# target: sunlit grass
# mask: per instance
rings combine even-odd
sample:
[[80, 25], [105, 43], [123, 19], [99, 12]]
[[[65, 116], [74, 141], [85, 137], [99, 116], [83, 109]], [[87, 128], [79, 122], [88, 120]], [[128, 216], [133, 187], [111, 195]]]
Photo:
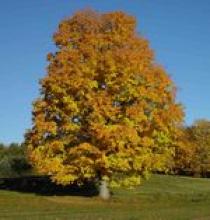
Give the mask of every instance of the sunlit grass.
[[110, 219], [125, 220], [123, 219], [136, 220], [140, 219], [153, 220], [164, 219], [168, 220], [203, 219], [210, 219], [210, 179], [205, 179], [167, 176], [153, 175], [150, 180], [145, 182], [138, 188], [131, 190], [121, 189], [113, 190], [114, 194], [110, 201], [105, 202], [96, 197], [62, 196], [42, 196], [29, 193], [23, 193], [7, 191], [6, 190], [0, 191], [0, 219], [53, 219], [57, 220], [64, 219], [101, 220]]

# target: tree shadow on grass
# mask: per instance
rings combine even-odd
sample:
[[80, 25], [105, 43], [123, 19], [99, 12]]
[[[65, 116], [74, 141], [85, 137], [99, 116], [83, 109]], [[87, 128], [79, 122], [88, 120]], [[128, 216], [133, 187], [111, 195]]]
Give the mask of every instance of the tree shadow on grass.
[[58, 196], [79, 196], [90, 197], [97, 196], [98, 194], [98, 190], [95, 183], [91, 182], [85, 182], [84, 185], [80, 186], [76, 184], [69, 185], [67, 186], [57, 185], [51, 181], [49, 177], [47, 176], [22, 176], [24, 177], [8, 178], [0, 178], [0, 190], [4, 190], [20, 192], [27, 193], [34, 193], [38, 195], [49, 196], [55, 195]]

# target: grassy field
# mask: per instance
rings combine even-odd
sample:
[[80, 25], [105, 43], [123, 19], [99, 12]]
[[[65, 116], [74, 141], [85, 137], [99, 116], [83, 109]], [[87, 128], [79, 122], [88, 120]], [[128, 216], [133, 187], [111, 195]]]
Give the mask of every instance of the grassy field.
[[43, 196], [30, 193], [23, 193], [11, 191], [0, 190], [0, 220], [6, 219], [37, 220], [66, 220], [70, 219], [77, 220], [81, 219], [84, 220], [137, 220], [185, 220], [189, 219], [202, 220], [210, 220], [210, 179], [204, 179], [184, 177], [175, 177], [171, 176], [153, 175], [151, 179], [145, 182], [139, 187], [133, 190], [128, 190], [122, 189], [118, 190], [114, 190], [114, 194], [111, 200], [107, 202], [102, 201], [97, 197], [61, 196]]

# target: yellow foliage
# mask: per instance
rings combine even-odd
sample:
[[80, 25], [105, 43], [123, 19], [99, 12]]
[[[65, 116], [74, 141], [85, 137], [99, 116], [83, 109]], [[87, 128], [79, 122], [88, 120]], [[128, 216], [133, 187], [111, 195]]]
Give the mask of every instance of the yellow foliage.
[[101, 178], [109, 180], [111, 185], [120, 186], [132, 186], [140, 184], [140, 176], [144, 176], [152, 170], [165, 170], [165, 162], [174, 151], [169, 147], [177, 137], [177, 126], [182, 120], [183, 114], [181, 106], [175, 102], [174, 84], [163, 68], [155, 64], [153, 51], [150, 49], [148, 41], [136, 33], [136, 23], [135, 18], [120, 11], [102, 14], [92, 11], [86, 10], [77, 13], [72, 17], [61, 22], [54, 36], [54, 41], [57, 46], [57, 51], [48, 55], [48, 74], [41, 81], [41, 97], [34, 102], [33, 111], [33, 126], [26, 136], [26, 142], [28, 146], [29, 157], [36, 168], [41, 172], [50, 174], [55, 182], [65, 184], [75, 181], [81, 182], [85, 179]]

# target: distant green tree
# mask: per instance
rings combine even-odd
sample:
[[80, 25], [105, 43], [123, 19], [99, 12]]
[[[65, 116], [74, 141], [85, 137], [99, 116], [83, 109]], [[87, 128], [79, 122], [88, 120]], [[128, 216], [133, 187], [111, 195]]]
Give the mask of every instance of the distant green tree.
[[24, 145], [15, 143], [10, 143], [12, 144], [6, 145], [1, 143], [0, 146], [0, 177], [9, 177], [18, 176], [29, 171], [31, 168], [31, 167], [28, 162], [25, 153], [25, 149]]

